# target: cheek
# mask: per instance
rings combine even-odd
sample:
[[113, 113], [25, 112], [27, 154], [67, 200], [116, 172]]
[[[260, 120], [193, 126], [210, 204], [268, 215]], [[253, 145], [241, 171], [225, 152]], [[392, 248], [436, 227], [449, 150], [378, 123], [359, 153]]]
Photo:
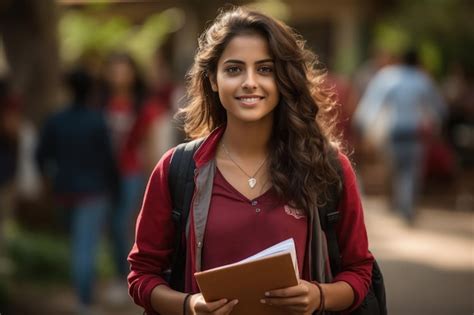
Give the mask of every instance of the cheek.
[[217, 92], [221, 105], [225, 108], [227, 108], [228, 101], [229, 95], [229, 91], [227, 91], [226, 86], [218, 82], [216, 86], [215, 87], [215, 92]]
[[241, 81], [237, 77], [233, 78], [228, 78], [230, 77], [223, 78], [218, 76], [217, 81], [217, 85], [216, 87], [219, 93], [219, 95], [226, 96], [232, 96], [235, 92], [240, 86], [241, 85]]

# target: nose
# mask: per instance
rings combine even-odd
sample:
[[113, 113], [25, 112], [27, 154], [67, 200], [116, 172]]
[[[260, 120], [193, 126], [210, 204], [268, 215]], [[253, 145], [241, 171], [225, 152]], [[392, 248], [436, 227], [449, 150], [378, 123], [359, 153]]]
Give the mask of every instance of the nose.
[[244, 89], [248, 89], [253, 90], [257, 88], [257, 82], [255, 74], [253, 71], [247, 71], [247, 73], [242, 84], [242, 88]]

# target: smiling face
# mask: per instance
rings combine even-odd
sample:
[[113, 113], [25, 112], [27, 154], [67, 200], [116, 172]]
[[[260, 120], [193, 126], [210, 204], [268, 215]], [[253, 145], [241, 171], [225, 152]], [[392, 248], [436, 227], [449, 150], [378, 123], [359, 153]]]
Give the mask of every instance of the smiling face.
[[239, 35], [230, 40], [218, 61], [217, 70], [216, 74], [210, 79], [212, 88], [214, 92], [218, 92], [219, 98], [227, 113], [227, 123], [231, 124], [235, 122], [259, 122], [263, 120], [273, 119], [273, 111], [279, 101], [279, 93], [276, 82], [274, 70], [274, 63], [269, 50], [267, 41], [262, 36], [255, 34], [248, 34], [244, 35]]

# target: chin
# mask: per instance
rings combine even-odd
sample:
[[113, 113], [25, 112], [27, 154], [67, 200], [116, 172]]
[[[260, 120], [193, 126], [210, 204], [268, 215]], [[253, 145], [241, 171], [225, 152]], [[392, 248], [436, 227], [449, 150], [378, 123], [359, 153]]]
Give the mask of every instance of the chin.
[[265, 120], [270, 118], [270, 116], [266, 115], [246, 115], [244, 116], [239, 117], [239, 118], [240, 121], [246, 123], [260, 123], [265, 121]]

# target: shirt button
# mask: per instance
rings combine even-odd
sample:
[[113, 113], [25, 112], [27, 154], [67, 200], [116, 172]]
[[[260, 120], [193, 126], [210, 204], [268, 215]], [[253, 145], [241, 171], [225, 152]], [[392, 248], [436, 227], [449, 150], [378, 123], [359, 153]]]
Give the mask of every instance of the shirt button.
[[200, 248], [202, 247], [202, 243], [200, 240], [197, 244], [197, 247]]
[[258, 203], [259, 202], [255, 200], [254, 199], [251, 203], [252, 206], [256, 206]]
[[255, 209], [256, 213], [258, 213], [262, 210], [259, 208], [257, 208]]

